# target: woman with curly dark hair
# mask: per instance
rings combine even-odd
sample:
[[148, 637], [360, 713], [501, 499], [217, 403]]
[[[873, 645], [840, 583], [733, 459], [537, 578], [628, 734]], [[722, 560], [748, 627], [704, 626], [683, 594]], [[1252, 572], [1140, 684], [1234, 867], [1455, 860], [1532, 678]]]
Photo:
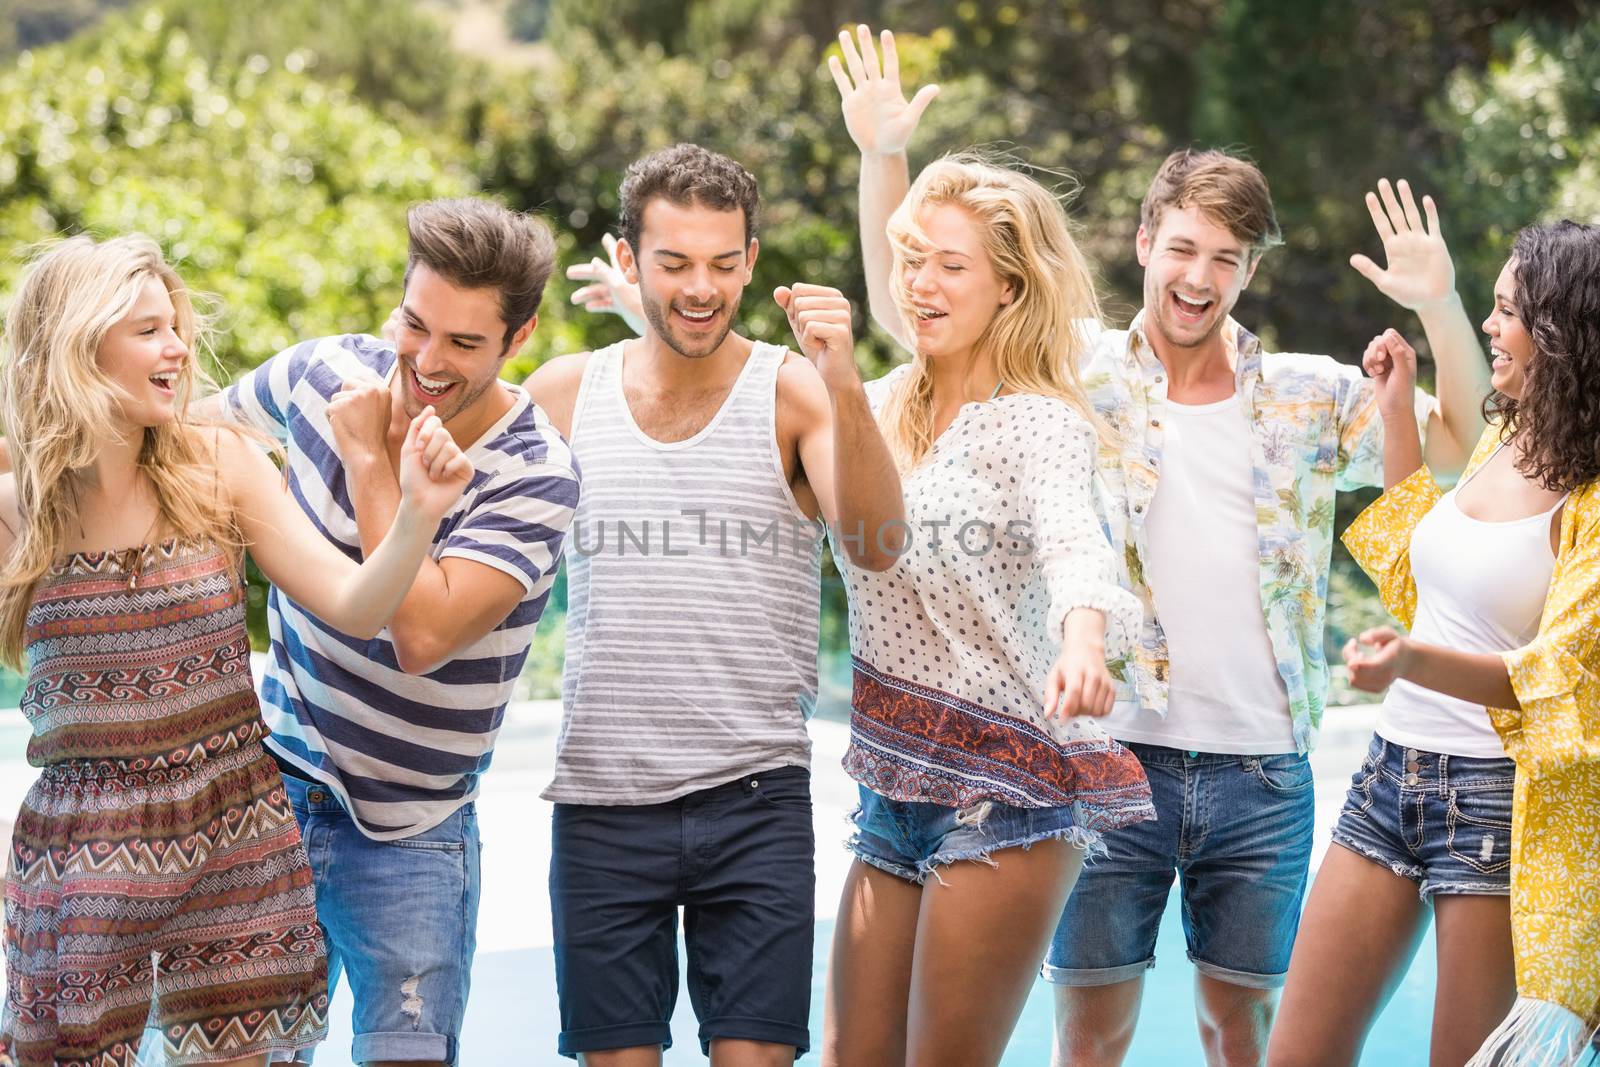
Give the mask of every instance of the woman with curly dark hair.
[[1600, 227], [1566, 221], [1522, 230], [1495, 286], [1495, 308], [1483, 324], [1493, 356], [1491, 423], [1459, 484], [1446, 494], [1424, 466], [1410, 407], [1416, 354], [1392, 329], [1369, 344], [1363, 363], [1376, 380], [1386, 423], [1385, 494], [1354, 522], [1343, 538], [1410, 635], [1386, 627], [1367, 631], [1344, 649], [1354, 686], [1374, 692], [1388, 688], [1371, 750], [1352, 787], [1308, 904], [1268, 1063], [1354, 1063], [1367, 1029], [1403, 973], [1434, 905], [1439, 960], [1431, 1064], [1555, 1065], [1582, 1062], [1600, 1018], [1600, 473]]

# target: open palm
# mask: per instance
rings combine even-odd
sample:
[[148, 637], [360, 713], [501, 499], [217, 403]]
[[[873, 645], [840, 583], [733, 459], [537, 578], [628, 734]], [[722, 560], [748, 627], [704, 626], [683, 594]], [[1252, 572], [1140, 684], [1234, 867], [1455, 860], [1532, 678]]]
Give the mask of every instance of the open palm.
[[843, 114], [848, 132], [862, 154], [891, 155], [905, 150], [923, 112], [939, 91], [936, 85], [923, 86], [908, 102], [900, 82], [898, 56], [892, 32], [886, 30], [881, 33], [882, 65], [868, 26], [859, 25], [856, 35], [860, 42], [859, 50], [848, 31], [841, 31], [839, 39], [844, 60], [830, 55], [827, 65], [841, 94]]
[[1376, 193], [1368, 192], [1365, 199], [1375, 226], [1383, 243], [1386, 266], [1380, 269], [1368, 256], [1358, 254], [1351, 257], [1351, 265], [1396, 303], [1410, 310], [1417, 310], [1451, 297], [1455, 290], [1455, 273], [1452, 259], [1442, 234], [1436, 208], [1431, 197], [1425, 196], [1421, 202], [1426, 222], [1405, 179], [1398, 181], [1398, 191], [1385, 179], [1381, 179]]

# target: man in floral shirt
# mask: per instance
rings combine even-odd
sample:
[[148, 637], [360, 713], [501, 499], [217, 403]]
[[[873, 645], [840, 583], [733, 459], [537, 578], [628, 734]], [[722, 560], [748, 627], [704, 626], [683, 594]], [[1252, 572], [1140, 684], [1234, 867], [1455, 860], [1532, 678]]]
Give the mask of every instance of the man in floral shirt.
[[[1323, 356], [1270, 353], [1229, 314], [1279, 233], [1265, 179], [1253, 165], [1220, 152], [1180, 151], [1163, 163], [1143, 203], [1136, 251], [1144, 272], [1144, 306], [1127, 330], [1105, 331], [1082, 378], [1097, 408], [1116, 432], [1099, 465], [1108, 489], [1107, 530], [1126, 561], [1130, 585], [1146, 604], [1142, 640], [1125, 672], [1129, 685], [1106, 729], [1138, 755], [1151, 782], [1159, 818], [1106, 835], [1109, 855], [1086, 867], [1062, 917], [1043, 975], [1057, 986], [1057, 1061], [1077, 1067], [1121, 1063], [1131, 1041], [1163, 911], [1179, 879], [1189, 955], [1198, 969], [1196, 1013], [1211, 1063], [1259, 1064], [1293, 944], [1312, 846], [1315, 795], [1306, 754], [1316, 739], [1327, 683], [1322, 631], [1337, 490], [1381, 483], [1382, 425], [1372, 388], [1359, 369]], [[1407, 185], [1383, 184], [1366, 200], [1384, 244], [1387, 267], [1355, 255], [1352, 265], [1449, 343], [1435, 352], [1441, 405], [1420, 392], [1416, 409], [1433, 469], [1460, 470], [1480, 434], [1488, 368], [1454, 287], [1454, 272], [1429, 199], [1420, 213]], [[848, 129], [862, 153], [861, 228], [872, 311], [885, 329], [900, 330], [891, 306], [887, 220], [910, 186], [905, 146], [934, 91], [928, 86], [906, 101], [888, 34], [881, 65], [864, 26], [855, 39], [840, 35], [851, 77], [837, 71]]]

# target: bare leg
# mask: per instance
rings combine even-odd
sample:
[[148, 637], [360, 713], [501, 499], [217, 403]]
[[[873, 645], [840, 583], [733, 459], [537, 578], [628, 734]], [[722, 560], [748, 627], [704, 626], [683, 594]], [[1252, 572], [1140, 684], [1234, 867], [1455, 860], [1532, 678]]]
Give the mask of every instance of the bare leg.
[[796, 1046], [742, 1039], [716, 1039], [711, 1042], [710, 1055], [711, 1067], [792, 1067], [796, 1059]]
[[912, 969], [905, 1064], [910, 1067], [983, 1067], [999, 1063], [1069, 894], [1083, 864], [1083, 850], [1058, 839], [995, 852], [996, 866], [966, 860], [938, 869], [942, 880], [925, 886]]
[[1313, 884], [1300, 925], [1277, 1022], [1268, 1046], [1268, 1067], [1355, 1065], [1370, 1026], [1398, 985], [1426, 928], [1427, 912], [1419, 898], [1415, 883], [1336, 843], [1329, 849]]
[[1268, 1039], [1272, 1026], [1277, 991], [1244, 986], [1196, 972], [1196, 1012], [1201, 1041], [1209, 1067], [1260, 1067], [1265, 1057]]
[[1055, 986], [1055, 1015], [1056, 1025], [1053, 1067], [1120, 1067], [1131, 1045], [1140, 1011], [1144, 979], [1142, 975], [1117, 983], [1099, 986]]
[[641, 1046], [631, 1048], [607, 1050], [580, 1054], [578, 1060], [581, 1067], [660, 1067], [662, 1060], [662, 1050], [660, 1046]]
[[1430, 1059], [1430, 1067], [1462, 1067], [1515, 1004], [1516, 991], [1508, 896], [1487, 895], [1439, 895], [1434, 897], [1438, 970]]
[[822, 1067], [853, 1067], [865, 1064], [899, 1065], [905, 1062], [907, 1012], [918, 917], [924, 889], [857, 860], [847, 875], [834, 936], [826, 991]]

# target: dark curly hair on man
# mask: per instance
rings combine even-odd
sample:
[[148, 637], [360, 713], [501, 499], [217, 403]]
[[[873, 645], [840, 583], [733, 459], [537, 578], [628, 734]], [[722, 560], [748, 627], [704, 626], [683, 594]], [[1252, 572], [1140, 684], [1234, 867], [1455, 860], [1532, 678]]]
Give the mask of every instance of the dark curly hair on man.
[[1512, 253], [1516, 311], [1533, 340], [1534, 354], [1528, 365], [1521, 398], [1512, 398], [1496, 392], [1485, 401], [1485, 416], [1502, 420], [1502, 439], [1516, 438], [1523, 453], [1517, 469], [1549, 491], [1570, 492], [1600, 477], [1600, 226], [1564, 220], [1550, 225], [1526, 227], [1515, 237]]
[[690, 143], [681, 143], [657, 151], [632, 163], [627, 169], [620, 189], [621, 235], [637, 253], [639, 246], [643, 212], [650, 201], [660, 198], [680, 207], [700, 206], [720, 211], [742, 210], [747, 246], [757, 230], [759, 201], [756, 181], [749, 171], [729, 157]]

